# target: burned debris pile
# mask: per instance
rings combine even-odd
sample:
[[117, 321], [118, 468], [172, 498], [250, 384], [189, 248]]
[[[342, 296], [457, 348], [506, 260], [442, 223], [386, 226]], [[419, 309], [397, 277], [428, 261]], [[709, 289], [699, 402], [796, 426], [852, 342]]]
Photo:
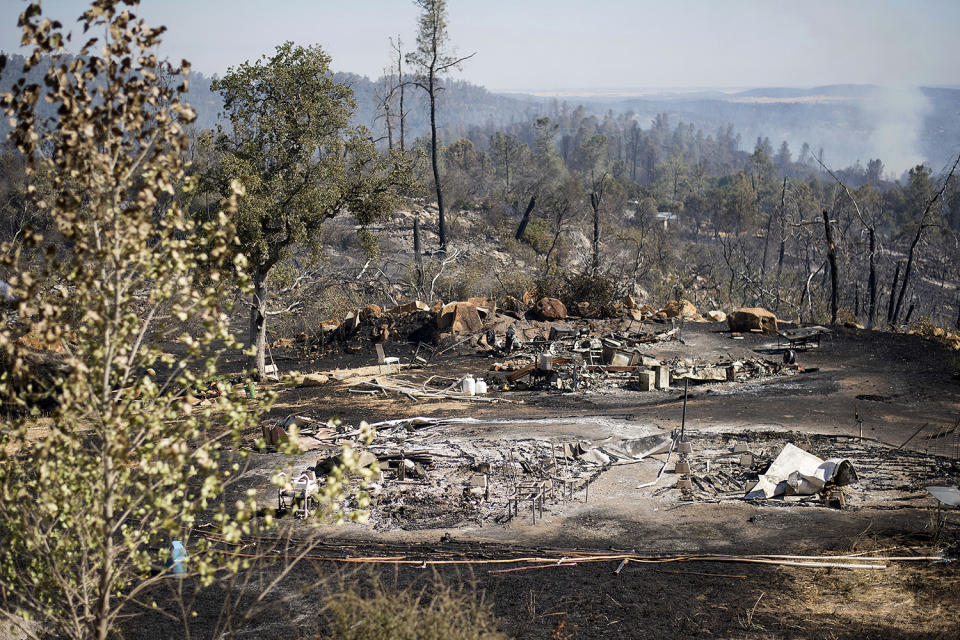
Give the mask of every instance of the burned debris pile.
[[[505, 523], [518, 516], [529, 517], [534, 523], [544, 516], [544, 510], [566, 501], [589, 501], [590, 483], [613, 465], [636, 461], [668, 449], [672, 442], [671, 434], [657, 433], [633, 439], [607, 439], [601, 442], [577, 441], [556, 442], [537, 438], [496, 439], [473, 436], [468, 427], [479, 423], [470, 419], [448, 419], [414, 418], [375, 423], [376, 439], [365, 449], [361, 463], [365, 467], [377, 461], [381, 474], [368, 489], [372, 499], [371, 520], [375, 528], [417, 529]], [[343, 442], [354, 445], [358, 430], [342, 426], [335, 430], [302, 416], [291, 416], [269, 428], [283, 430], [283, 425], [300, 425], [300, 439], [312, 438], [324, 444], [314, 465], [300, 472], [320, 481], [334, 466]], [[285, 508], [298, 489], [279, 493], [279, 507]], [[451, 436], [451, 429], [468, 429], [461, 436]], [[300, 503], [309, 504], [309, 495], [303, 495]]]
[[[589, 440], [522, 436], [524, 421], [482, 421], [470, 418], [439, 419], [418, 417], [377, 423], [375, 440], [362, 451], [362, 465], [377, 463], [380, 472], [366, 489], [371, 495], [370, 520], [374, 529], [422, 529], [504, 525], [518, 518], [531, 523], [591, 501], [591, 485], [608, 472], [632, 479], [638, 496], [671, 504], [747, 502], [763, 506], [816, 506], [840, 509], [909, 507], [924, 503], [927, 485], [960, 479], [960, 464], [954, 459], [889, 446], [869, 439], [775, 431], [716, 432], [709, 430], [687, 430], [686, 439], [652, 425], [624, 424], [631, 435]], [[356, 448], [358, 430], [347, 426], [331, 427], [301, 416], [292, 416], [274, 426], [300, 425], [300, 437], [316, 439], [315, 463], [297, 472], [320, 484], [336, 463], [343, 443]], [[520, 427], [507, 435], [494, 433], [505, 424]], [[290, 494], [280, 494], [280, 506], [287, 506]]]
[[[793, 360], [782, 362], [757, 356], [747, 358], [681, 357], [669, 346], [686, 345], [683, 335], [685, 322], [706, 321], [687, 300], [676, 301], [659, 311], [631, 303], [623, 306], [623, 315], [610, 318], [571, 317], [562, 301], [546, 298], [525, 303], [511, 298], [499, 313], [496, 302], [482, 297], [427, 308], [423, 302], [413, 302], [385, 311], [373, 305], [354, 311], [342, 323], [327, 325], [315, 348], [368, 355], [372, 344], [395, 353], [405, 353], [406, 369], [436, 364], [449, 355], [493, 357], [494, 363], [472, 373], [492, 392], [538, 389], [565, 392], [617, 390], [646, 391], [668, 389], [673, 381], [686, 378], [691, 383], [732, 382], [797, 373], [800, 369]], [[463, 374], [451, 379], [444, 388], [435, 388], [437, 380], [398, 376], [389, 380], [367, 381], [352, 388], [355, 393], [388, 393], [411, 399], [480, 396]], [[718, 311], [710, 316], [730, 321], [739, 317], [750, 332], [776, 331], [776, 317], [761, 309], [743, 309], [728, 317]], [[755, 319], [756, 329], [748, 323]]]
[[898, 508], [926, 497], [925, 487], [945, 478], [960, 478], [960, 464], [956, 459], [894, 447], [870, 439], [771, 431], [729, 433], [689, 432], [693, 451], [688, 457], [690, 488], [679, 492], [682, 501], [709, 502], [744, 500], [767, 505], [808, 505], [841, 508], [870, 506], [874, 508]]

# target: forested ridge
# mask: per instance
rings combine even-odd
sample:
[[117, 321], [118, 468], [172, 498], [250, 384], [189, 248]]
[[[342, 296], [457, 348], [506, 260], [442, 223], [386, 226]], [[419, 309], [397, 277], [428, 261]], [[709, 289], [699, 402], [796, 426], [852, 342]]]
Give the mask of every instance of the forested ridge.
[[[836, 237], [840, 288], [837, 294], [840, 316], [871, 323], [915, 321], [923, 315], [946, 327], [957, 323], [955, 235], [960, 228], [960, 199], [952, 183], [927, 207], [938, 191], [960, 139], [960, 89], [918, 89], [928, 104], [915, 140], [931, 159], [899, 174], [887, 169], [883, 157], [867, 157], [839, 166], [829, 158], [850, 154], [849, 140], [869, 141], [871, 124], [861, 102], [882, 97], [875, 86], [843, 85], [805, 89], [755, 89], [729, 94], [715, 92], [607, 98], [596, 96], [563, 99], [494, 94], [469, 82], [445, 78], [438, 96], [438, 160], [452, 209], [484, 221], [484, 228], [502, 231], [487, 240], [511, 253], [524, 265], [514, 284], [484, 282], [485, 293], [518, 294], [531, 287], [561, 296], [561, 272], [615, 277], [610, 296], [638, 288], [662, 298], [685, 293], [711, 305], [764, 304], [802, 320], [828, 320], [830, 278], [821, 213], [826, 210]], [[424, 93], [407, 86], [402, 142], [397, 119], [397, 78], [390, 74], [375, 81], [352, 73], [330, 72], [334, 82], [349, 87], [356, 105], [350, 115], [350, 125], [364, 127], [382, 153], [393, 147], [429, 155], [429, 116]], [[191, 70], [186, 98], [198, 115], [189, 128], [195, 154], [213, 153], [203, 141], [219, 126], [229, 129], [221, 94], [211, 88], [211, 79]], [[3, 186], [6, 234], [14, 235], [32, 215], [22, 195], [16, 154], [6, 153]], [[785, 138], [827, 131], [835, 146], [791, 145]], [[7, 71], [0, 79], [0, 91], [10, 88], [15, 76]], [[456, 263], [437, 282], [455, 281]], [[909, 295], [900, 274], [909, 260]], [[429, 214], [422, 218], [425, 233], [433, 229]], [[12, 55], [9, 67], [18, 69], [23, 59]], [[868, 284], [871, 254], [874, 266], [873, 288]], [[411, 201], [414, 207], [429, 206], [429, 198]], [[421, 167], [421, 184], [432, 182]], [[664, 224], [662, 211], [676, 217]], [[30, 72], [40, 78], [42, 64]]]

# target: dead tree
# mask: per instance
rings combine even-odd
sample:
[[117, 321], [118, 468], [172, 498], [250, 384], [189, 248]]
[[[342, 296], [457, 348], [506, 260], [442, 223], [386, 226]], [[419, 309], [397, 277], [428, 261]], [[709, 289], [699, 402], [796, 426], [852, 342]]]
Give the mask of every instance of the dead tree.
[[888, 324], [893, 324], [894, 311], [896, 300], [896, 294], [900, 273], [902, 266], [902, 262], [898, 261], [896, 265], [895, 271], [891, 287], [887, 317]]
[[599, 252], [600, 242], [600, 210], [603, 198], [606, 175], [605, 173], [601, 178], [595, 189], [590, 193], [589, 197], [593, 215], [593, 228], [592, 257], [591, 271], [594, 276], [599, 273], [600, 265], [600, 256]]
[[427, 95], [429, 104], [431, 161], [438, 208], [438, 232], [441, 252], [446, 254], [447, 246], [445, 211], [439, 168], [437, 128], [436, 121], [437, 98], [442, 89], [439, 76], [455, 68], [475, 54], [459, 58], [448, 53], [448, 32], [445, 0], [414, 0], [421, 10], [417, 40], [417, 48], [406, 56], [408, 64], [412, 64], [417, 71], [416, 79], [412, 84], [422, 89]]
[[892, 321], [895, 323], [900, 313], [914, 262], [915, 251], [920, 242], [924, 230], [933, 224], [928, 222], [928, 215], [947, 187], [960, 161], [960, 155], [958, 155], [940, 188], [927, 204], [921, 216], [916, 233], [909, 249], [907, 261], [900, 289], [894, 309]]
[[[870, 296], [868, 318], [868, 328], [874, 328], [876, 321], [877, 296], [876, 255], [875, 231], [877, 224], [876, 216], [870, 216], [869, 223], [850, 190], [840, 179], [837, 175], [818, 158], [819, 163], [838, 184], [842, 188], [853, 204], [856, 213], [862, 225], [867, 229], [869, 238], [869, 266], [868, 287]], [[893, 285], [896, 289], [896, 278]]]
[[[767, 222], [762, 255], [760, 277], [759, 279], [761, 291], [765, 284], [766, 271], [770, 234], [772, 226], [772, 222], [774, 217], [774, 212], [770, 212]], [[779, 211], [782, 218], [785, 201], [785, 195], [787, 182], [787, 178], [784, 176], [781, 197]], [[761, 296], [761, 305], [764, 299]], [[782, 252], [782, 244], [781, 249]]]
[[869, 246], [869, 271], [868, 284], [869, 296], [868, 319], [868, 328], [872, 329], [876, 325], [877, 302], [877, 287], [875, 257], [876, 253], [875, 234], [873, 227], [868, 228]]
[[423, 285], [423, 265], [422, 254], [421, 233], [419, 215], [414, 218], [413, 233], [413, 239], [417, 277], [417, 288], [420, 289]]
[[837, 324], [839, 306], [839, 276], [837, 268], [836, 251], [829, 215], [824, 209], [822, 213], [825, 231], [825, 237], [827, 248], [827, 255], [830, 267], [831, 287], [831, 324]]
[[394, 86], [393, 93], [398, 94], [398, 104], [399, 148], [401, 153], [405, 153], [405, 120], [406, 116], [404, 104], [406, 82], [403, 76], [403, 62], [402, 43], [398, 35], [395, 45], [391, 39], [391, 47], [396, 54], [397, 68], [397, 84]]

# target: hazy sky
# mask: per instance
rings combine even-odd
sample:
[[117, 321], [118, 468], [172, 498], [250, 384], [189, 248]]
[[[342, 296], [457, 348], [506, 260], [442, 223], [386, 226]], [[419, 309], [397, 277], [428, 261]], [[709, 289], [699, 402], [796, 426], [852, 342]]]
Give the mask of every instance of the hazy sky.
[[[651, 87], [715, 87], [808, 86], [843, 83], [871, 83], [903, 86], [960, 84], [960, 0], [448, 0], [451, 41], [461, 55], [478, 52], [464, 67], [461, 77], [495, 90], [605, 89]], [[164, 24], [169, 28], [162, 51], [173, 59], [186, 58], [203, 74], [223, 73], [228, 67], [269, 52], [283, 40], [322, 45], [333, 57], [335, 69], [377, 77], [389, 59], [388, 37], [399, 36], [407, 47], [414, 45], [417, 9], [411, 0], [145, 0], [135, 12], [152, 24]], [[20, 44], [15, 20], [25, 4], [20, 0], [0, 0], [0, 48], [10, 52]], [[45, 0], [45, 13], [72, 24], [87, 3], [81, 0]]]

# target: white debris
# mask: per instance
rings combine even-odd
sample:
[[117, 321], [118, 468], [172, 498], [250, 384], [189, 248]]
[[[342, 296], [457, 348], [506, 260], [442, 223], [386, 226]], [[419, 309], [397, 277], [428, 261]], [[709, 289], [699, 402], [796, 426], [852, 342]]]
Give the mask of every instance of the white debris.
[[791, 443], [787, 443], [783, 449], [764, 474], [760, 476], [758, 482], [746, 493], [746, 498], [770, 498], [781, 495], [812, 495], [820, 492], [829, 481], [841, 486], [858, 482], [857, 474], [849, 460], [836, 458], [825, 461], [797, 447]]

